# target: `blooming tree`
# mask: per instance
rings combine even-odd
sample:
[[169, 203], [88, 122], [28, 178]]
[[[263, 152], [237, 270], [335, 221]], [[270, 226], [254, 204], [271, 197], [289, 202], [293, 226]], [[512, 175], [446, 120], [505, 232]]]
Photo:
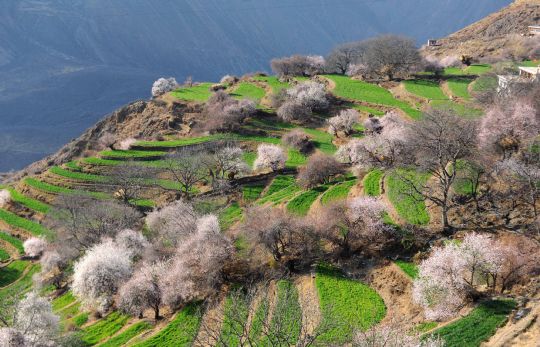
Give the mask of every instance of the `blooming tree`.
[[215, 93], [210, 97], [205, 106], [205, 113], [207, 117], [207, 120], [205, 124], [205, 129], [212, 132], [232, 131], [238, 128], [244, 119], [252, 115], [256, 112], [256, 104], [251, 100], [245, 99], [237, 100], [225, 92], [220, 90]]
[[207, 157], [208, 165], [215, 179], [223, 179], [227, 176], [232, 179], [236, 174], [249, 170], [243, 159], [244, 152], [240, 147], [231, 145], [226, 145], [223, 147], [222, 145]]
[[499, 245], [488, 236], [474, 233], [466, 235], [462, 243], [450, 243], [443, 247], [435, 248], [428, 259], [424, 260], [419, 267], [419, 277], [414, 281], [413, 290], [413, 300], [424, 307], [426, 318], [437, 320], [448, 319], [455, 315], [466, 302], [470, 295], [477, 291], [482, 283], [489, 283], [489, 278], [496, 279], [497, 275], [505, 261], [501, 254]]
[[354, 125], [358, 122], [359, 115], [357, 111], [353, 109], [349, 109], [345, 110], [342, 110], [338, 115], [328, 119], [329, 127], [327, 131], [333, 135], [337, 135], [338, 132], [342, 132], [346, 135], [349, 135], [352, 130]]
[[306, 121], [311, 116], [314, 111], [321, 111], [327, 109], [329, 105], [329, 101], [325, 87], [323, 84], [311, 81], [307, 81], [286, 90], [284, 102], [279, 107], [276, 114], [282, 119], [286, 121], [292, 121], [296, 120], [301, 121]]
[[132, 138], [128, 138], [121, 141], [120, 142], [118, 146], [118, 149], [123, 150], [129, 150], [133, 144], [134, 144], [138, 141], [136, 139]]
[[271, 62], [271, 67], [274, 72], [281, 77], [288, 76], [311, 76], [323, 72], [325, 64], [325, 59], [321, 56], [310, 56], [294, 55], [294, 56], [277, 59], [273, 59]]
[[53, 313], [51, 303], [46, 299], [41, 297], [35, 292], [30, 292], [17, 306], [16, 314], [13, 324], [13, 328], [21, 332], [30, 346], [46, 346], [51, 344], [54, 338], [58, 336], [59, 330], [59, 317]]
[[40, 237], [34, 237], [27, 239], [23, 244], [23, 249], [24, 247], [25, 254], [31, 257], [38, 257], [42, 255], [46, 248], [48, 244], [46, 240]]
[[119, 306], [124, 312], [141, 317], [146, 308], [151, 308], [154, 312], [154, 318], [159, 320], [160, 306], [162, 303], [162, 291], [159, 285], [161, 278], [167, 270], [167, 264], [163, 262], [158, 262], [151, 264], [144, 264], [141, 268], [137, 269], [129, 281], [120, 287], [119, 294], [120, 299]]
[[147, 240], [140, 232], [129, 229], [124, 229], [117, 234], [115, 238], [116, 243], [122, 248], [126, 250], [130, 253], [130, 257], [133, 258], [141, 256], [144, 250], [149, 246], [149, 242]]
[[345, 173], [342, 164], [337, 161], [334, 157], [325, 154], [317, 153], [309, 157], [307, 164], [299, 172], [297, 179], [300, 185], [306, 188], [310, 188], [319, 184], [328, 183], [331, 178], [337, 175]]
[[254, 169], [256, 170], [269, 169], [273, 171], [280, 169], [285, 167], [285, 163], [287, 159], [287, 156], [281, 147], [271, 144], [262, 144], [258, 146], [257, 153], [258, 151], [257, 157], [254, 163]]
[[283, 143], [304, 153], [308, 151], [312, 146], [310, 140], [310, 136], [306, 134], [306, 133], [299, 129], [293, 129], [282, 136], [282, 141]]
[[195, 232], [196, 228], [198, 216], [191, 205], [181, 200], [179, 200], [160, 209], [157, 209], [150, 213], [146, 218], [146, 222], [150, 230], [157, 234], [157, 237], [162, 240], [175, 245], [183, 240], [187, 236]]
[[160, 78], [153, 83], [152, 90], [152, 96], [155, 97], [162, 95], [175, 89], [178, 88], [178, 84], [175, 78], [171, 77], [169, 78]]
[[78, 297], [86, 306], [96, 308], [101, 312], [105, 312], [110, 306], [112, 302], [112, 297], [117, 291], [120, 285], [129, 278], [132, 270], [131, 265], [130, 252], [109, 239], [89, 249], [83, 257], [75, 264], [72, 287], [74, 295]]
[[2, 327], [4, 328], [0, 328], [0, 347], [30, 347], [30, 343], [26, 339], [23, 333], [16, 329], [7, 327]]
[[9, 203], [11, 200], [11, 194], [9, 190], [5, 189], [1, 190], [0, 191], [0, 207], [2, 207]]

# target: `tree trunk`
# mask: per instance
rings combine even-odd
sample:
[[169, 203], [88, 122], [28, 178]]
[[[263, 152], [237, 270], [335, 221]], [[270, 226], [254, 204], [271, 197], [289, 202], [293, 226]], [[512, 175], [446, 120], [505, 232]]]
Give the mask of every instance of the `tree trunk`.
[[156, 321], [160, 319], [159, 310], [159, 305], [155, 305], [154, 308], [154, 317]]

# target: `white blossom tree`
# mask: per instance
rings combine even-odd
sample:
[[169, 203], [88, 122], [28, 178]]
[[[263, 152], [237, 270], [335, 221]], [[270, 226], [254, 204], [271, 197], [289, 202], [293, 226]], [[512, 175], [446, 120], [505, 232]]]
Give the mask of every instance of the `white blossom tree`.
[[146, 218], [146, 223], [151, 231], [157, 234], [157, 238], [173, 245], [173, 246], [180, 242], [187, 236], [195, 232], [196, 228], [198, 216], [191, 205], [181, 200], [179, 200], [160, 209], [157, 209], [150, 213]]
[[47, 247], [48, 243], [44, 238], [38, 237], [34, 237], [27, 239], [23, 244], [23, 249], [24, 247], [25, 254], [31, 257], [38, 257], [42, 255]]
[[155, 97], [162, 95], [175, 89], [178, 88], [178, 84], [175, 78], [171, 77], [169, 78], [160, 78], [153, 83], [152, 90], [152, 96]]
[[126, 250], [130, 253], [130, 258], [135, 258], [141, 256], [148, 245], [149, 247], [149, 243], [145, 237], [140, 232], [129, 229], [124, 229], [117, 234], [115, 238], [116, 243], [122, 248]]
[[273, 171], [280, 169], [285, 167], [285, 163], [287, 159], [287, 156], [281, 147], [271, 144], [262, 144], [258, 146], [257, 153], [258, 151], [257, 157], [254, 163], [254, 169], [256, 170], [269, 169]]
[[101, 312], [105, 312], [109, 308], [112, 303], [112, 297], [117, 291], [120, 285], [130, 277], [132, 269], [132, 265], [130, 257], [130, 252], [109, 239], [89, 249], [86, 253], [74, 266], [74, 271], [72, 288], [74, 295], [78, 297], [87, 307], [96, 308]]
[[128, 138], [119, 142], [118, 147], [118, 149], [123, 150], [129, 150], [133, 144], [134, 144], [138, 141], [136, 139], [132, 138]]
[[0, 189], [0, 207], [2, 207], [9, 203], [11, 200], [11, 195], [10, 191], [6, 189], [2, 189], [1, 191]]
[[328, 120], [329, 125], [328, 132], [333, 135], [337, 135], [339, 132], [343, 132], [347, 137], [353, 129], [353, 126], [357, 123], [359, 119], [359, 115], [357, 111], [353, 109], [348, 109], [346, 110], [342, 110], [338, 115], [333, 117]]
[[22, 332], [16, 329], [8, 327], [2, 327], [0, 330], [0, 347], [31, 347], [30, 343], [27, 340]]
[[53, 313], [51, 303], [46, 299], [40, 296], [35, 292], [30, 292], [17, 306], [16, 314], [13, 324], [13, 328], [21, 332], [30, 346], [44, 346], [51, 345], [53, 340], [59, 335], [59, 316]]

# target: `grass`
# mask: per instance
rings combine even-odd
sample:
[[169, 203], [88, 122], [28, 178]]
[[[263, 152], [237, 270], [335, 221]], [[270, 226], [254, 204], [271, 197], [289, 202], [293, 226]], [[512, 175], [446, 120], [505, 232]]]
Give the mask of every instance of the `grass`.
[[52, 307], [54, 312], [58, 311], [67, 306], [75, 302], [76, 300], [71, 291], [69, 291], [52, 300]]
[[480, 75], [484, 73], [488, 72], [491, 70], [491, 66], [487, 64], [472, 64], [471, 66], [463, 68], [464, 69], [453, 67], [451, 67], [445, 68], [444, 73], [446, 75]]
[[66, 321], [71, 319], [79, 315], [81, 312], [80, 313], [81, 304], [77, 302], [77, 303], [74, 304], [70, 306], [68, 306], [56, 312], [60, 317], [62, 321]]
[[235, 223], [242, 219], [243, 214], [243, 210], [238, 203], [234, 202], [229, 206], [219, 213], [219, 223], [222, 230], [227, 230]]
[[306, 156], [299, 152], [298, 150], [294, 149], [289, 149], [287, 155], [287, 160], [285, 164], [287, 168], [296, 168], [302, 165], [306, 164], [307, 160]]
[[[243, 331], [243, 328], [248, 319], [250, 303], [246, 296], [245, 296], [240, 293], [234, 293], [236, 300], [233, 300], [230, 296], [226, 298], [224, 310], [223, 320], [218, 346], [241, 346], [240, 339], [238, 332]], [[232, 306], [236, 304], [236, 307]]]
[[[342, 344], [348, 342], [352, 339], [353, 330], [357, 329], [366, 330], [383, 319], [386, 313], [386, 308], [382, 299], [376, 291], [361, 282], [346, 278], [340, 271], [328, 265], [318, 265], [315, 283], [318, 293], [322, 317], [321, 326], [328, 327], [319, 337], [319, 341], [323, 342]], [[335, 325], [334, 322], [339, 322], [343, 324]]]
[[263, 189], [264, 191], [265, 185], [263, 184], [256, 184], [252, 185], [242, 186], [242, 192], [243, 200], [246, 202], [252, 202], [258, 199], [262, 193]]
[[418, 185], [423, 184], [427, 181], [429, 175], [423, 174], [419, 174], [413, 171], [400, 170], [399, 174], [395, 172], [386, 176], [387, 196], [399, 215], [409, 223], [417, 225], [424, 225], [428, 224], [430, 219], [425, 203], [417, 193], [412, 196], [404, 194], [408, 189], [406, 184], [400, 179], [399, 175], [403, 175], [409, 179], [415, 181]]
[[441, 89], [438, 81], [436, 81], [425, 79], [416, 79], [414, 80], [408, 80], [403, 82], [404, 85], [407, 91], [418, 96], [431, 100], [446, 100], [448, 99]]
[[515, 302], [511, 300], [493, 300], [481, 303], [470, 313], [466, 316], [441, 328], [434, 331], [431, 335], [438, 335], [446, 342], [445, 347], [476, 347], [491, 337], [496, 332], [497, 328], [506, 322], [507, 318], [510, 313], [516, 306]]
[[107, 151], [103, 151], [99, 153], [100, 157], [107, 159], [134, 159], [132, 160], [140, 159], [144, 159], [159, 158], [165, 156], [167, 153], [163, 151], [158, 151], [136, 150], [109, 150]]
[[89, 195], [98, 199], [108, 199], [112, 198], [107, 194], [102, 192], [90, 192], [82, 190], [76, 190], [64, 187], [54, 185], [44, 182], [38, 180], [33, 178], [25, 178], [24, 183], [32, 187], [41, 191], [53, 194], [76, 194]]
[[466, 100], [470, 99], [470, 95], [468, 89], [468, 87], [471, 82], [471, 80], [467, 78], [463, 78], [455, 77], [447, 80], [447, 84], [452, 94], [453, 95], [457, 97], [462, 98]]
[[356, 180], [351, 180], [338, 184], [334, 185], [323, 194], [321, 198], [321, 204], [325, 205], [333, 201], [344, 199], [348, 196], [349, 192], [356, 183]]
[[366, 82], [352, 79], [346, 76], [330, 75], [325, 76], [332, 80], [336, 85], [333, 93], [340, 97], [341, 97], [351, 100], [362, 101], [374, 104], [399, 108], [409, 115], [411, 118], [416, 119], [420, 117], [421, 112], [411, 107], [408, 103], [395, 99], [393, 95], [386, 89]]
[[173, 140], [161, 141], [138, 141], [133, 145], [134, 147], [151, 148], [156, 148], [154, 147], [163, 148], [172, 148], [181, 147], [199, 144], [207, 142], [220, 140], [225, 139], [229, 136], [226, 134], [215, 134], [211, 135], [199, 137], [186, 138]]
[[489, 75], [485, 75], [487, 76], [481, 76], [477, 79], [475, 81], [472, 86], [472, 90], [475, 92], [482, 92], [487, 91], [494, 90], [497, 88], [498, 84], [497, 77]]
[[474, 108], [464, 104], [458, 103], [448, 100], [435, 100], [431, 102], [432, 108], [443, 109], [450, 109], [454, 111], [458, 115], [465, 117], [477, 117], [483, 115], [483, 111], [480, 109]]
[[311, 136], [314, 146], [322, 152], [326, 154], [334, 154], [337, 150], [336, 146], [332, 143], [333, 139], [332, 135], [324, 131], [308, 128], [302, 128], [300, 129], [310, 136]]
[[81, 337], [82, 341], [88, 344], [93, 345], [101, 341], [114, 334], [122, 328], [126, 324], [130, 317], [122, 314], [118, 312], [112, 312], [103, 319], [91, 325], [83, 330]]
[[36, 264], [37, 265], [30, 265], [30, 268], [26, 274], [17, 281], [6, 287], [0, 290], [0, 301], [4, 302], [7, 305], [15, 305], [17, 301], [13, 301], [19, 299], [32, 288], [33, 284], [33, 276], [41, 270], [40, 266]]
[[270, 202], [277, 204], [293, 196], [302, 189], [297, 185], [294, 176], [280, 175], [280, 176], [276, 176], [270, 185], [265, 195], [260, 199], [258, 201], [259, 204], [264, 204]]
[[386, 113], [385, 112], [374, 108], [362, 105], [360, 105], [352, 104], [351, 107], [360, 111], [372, 114], [376, 116], [382, 116]]
[[20, 217], [17, 215], [3, 209], [0, 209], [0, 220], [2, 220], [10, 226], [30, 232], [33, 236], [40, 236], [50, 237], [54, 234], [52, 231], [44, 227], [40, 224], [36, 222]]
[[66, 162], [65, 167], [73, 171], [81, 171], [81, 167], [79, 166], [77, 161], [71, 161], [67, 163]]
[[126, 345], [126, 343], [136, 336], [147, 330], [151, 328], [151, 324], [145, 321], [141, 321], [132, 325], [124, 331], [118, 335], [114, 336], [105, 342], [99, 345], [102, 347], [118, 347]]
[[26, 268], [28, 267], [29, 263], [28, 261], [16, 260], [4, 267], [0, 268], [0, 287], [4, 287], [9, 285], [16, 281], [16, 280], [20, 278]]
[[3, 231], [0, 231], [0, 239], [1, 239], [7, 242], [16, 248], [17, 250], [21, 255], [24, 254], [24, 250], [23, 243], [20, 239], [9, 234]]
[[288, 187], [295, 184], [295, 179], [293, 176], [287, 175], [278, 175], [273, 179], [264, 196], [268, 196], [271, 195]]
[[245, 82], [241, 82], [231, 94], [233, 97], [243, 99], [245, 98], [253, 100], [257, 102], [264, 97], [266, 93], [264, 89], [257, 86], [251, 83]]
[[424, 322], [417, 325], [412, 329], [413, 331], [414, 332], [422, 334], [434, 329], [435, 328], [439, 325], [438, 324], [437, 322]]
[[199, 305], [195, 304], [189, 304], [180, 311], [177, 314], [173, 320], [162, 330], [147, 340], [135, 345], [137, 347], [186, 347], [191, 346], [197, 334], [200, 324], [201, 316], [199, 310]]
[[88, 312], [83, 312], [72, 318], [71, 320], [75, 326], [80, 327], [86, 323], [88, 322], [90, 313]]
[[38, 212], [46, 214], [49, 210], [50, 206], [40, 201], [26, 196], [22, 194], [15, 189], [10, 187], [6, 188], [10, 191], [12, 201], [13, 201], [30, 209]]
[[256, 81], [264, 82], [269, 85], [272, 89], [272, 92], [275, 94], [282, 90], [282, 89], [286, 89], [290, 87], [290, 84], [286, 82], [280, 82], [278, 77], [274, 76], [259, 76], [252, 78]]
[[[277, 282], [277, 301], [270, 324], [270, 331], [279, 333], [281, 341], [285, 336], [288, 340], [286, 345], [293, 346], [297, 343], [300, 335], [301, 329], [302, 311], [298, 299], [299, 294], [296, 288], [292, 282], [287, 280], [281, 280]], [[266, 346], [270, 344], [262, 344]]]
[[395, 263], [402, 271], [406, 273], [409, 277], [413, 279], [417, 278], [419, 270], [417, 265], [411, 262], [409, 262], [402, 260], [396, 260]]
[[256, 343], [258, 342], [261, 337], [263, 331], [264, 325], [265, 320], [268, 315], [269, 309], [269, 302], [267, 297], [263, 297], [256, 310], [252, 319], [252, 324], [250, 328], [249, 335], [250, 339]]
[[10, 254], [5, 250], [1, 248], [0, 249], [0, 261], [4, 262], [5, 261], [9, 259], [10, 259]]
[[171, 92], [171, 95], [179, 99], [189, 101], [206, 101], [211, 95], [210, 87], [214, 84], [212, 83], [200, 83], [200, 84], [190, 87], [181, 88]]
[[329, 188], [329, 185], [323, 185], [318, 187], [308, 190], [298, 195], [291, 200], [287, 205], [287, 210], [292, 213], [301, 216], [307, 215], [313, 203], [317, 198]]
[[384, 172], [379, 169], [374, 169], [368, 173], [364, 178], [363, 182], [365, 195], [372, 196], [381, 196], [381, 189], [380, 182], [383, 176]]

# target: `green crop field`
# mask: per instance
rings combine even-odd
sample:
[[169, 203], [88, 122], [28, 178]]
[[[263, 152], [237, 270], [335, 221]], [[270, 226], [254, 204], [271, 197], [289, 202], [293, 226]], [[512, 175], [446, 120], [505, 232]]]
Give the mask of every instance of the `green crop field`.
[[158, 151], [136, 150], [111, 150], [107, 151], [103, 151], [98, 154], [105, 159], [131, 159], [135, 160], [139, 159], [158, 158], [165, 156], [168, 152]]
[[271, 87], [274, 94], [279, 92], [280, 90], [285, 89], [290, 87], [290, 84], [285, 82], [280, 82], [277, 76], [258, 76], [253, 78], [256, 81], [264, 82], [270, 86]]
[[285, 202], [293, 198], [293, 197], [302, 190], [297, 184], [293, 184], [272, 194], [266, 195], [262, 198], [258, 200], [258, 204], [272, 203], [274, 205], [281, 204], [279, 203]]
[[303, 131], [310, 136], [315, 147], [324, 153], [329, 154], [334, 154], [337, 150], [336, 146], [332, 143], [333, 139], [332, 135], [324, 131], [308, 128], [299, 129]]
[[477, 347], [492, 336], [499, 327], [506, 322], [507, 318], [510, 313], [516, 306], [515, 302], [511, 300], [493, 300], [482, 303], [465, 317], [451, 323], [431, 333], [432, 335], [439, 336], [446, 342], [445, 347]]
[[49, 169], [49, 172], [62, 177], [70, 179], [90, 182], [101, 183], [105, 183], [110, 181], [110, 177], [80, 172], [76, 172], [56, 166]]
[[435, 100], [431, 102], [431, 106], [436, 109], [449, 109], [454, 111], [458, 115], [471, 118], [477, 117], [483, 115], [483, 111], [480, 109], [472, 107], [468, 105], [463, 104], [454, 102], [449, 100], [446, 101], [442, 100]]
[[272, 181], [264, 196], [268, 196], [273, 194], [283, 189], [295, 184], [295, 180], [294, 176], [284, 175], [277, 175]]
[[85, 328], [82, 333], [81, 338], [84, 342], [90, 345], [93, 345], [101, 341], [114, 334], [118, 331], [126, 324], [130, 317], [117, 312], [112, 312], [101, 320]]
[[19, 192], [13, 188], [9, 187], [7, 188], [10, 192], [12, 201], [13, 201], [28, 208], [37, 212], [44, 213], [44, 214], [48, 212], [50, 208], [50, 206], [40, 201], [26, 196]]
[[0, 220], [2, 220], [9, 225], [13, 227], [21, 229], [29, 232], [35, 236], [40, 236], [51, 237], [54, 233], [40, 224], [36, 222], [20, 217], [17, 215], [3, 209], [0, 209]]
[[9, 285], [1, 289], [0, 290], [0, 301], [2, 301], [7, 305], [15, 305], [14, 299], [22, 298], [32, 287], [33, 283], [33, 276], [40, 271], [40, 266], [36, 264], [37, 265], [30, 265], [30, 269], [26, 273], [25, 275], [21, 277], [15, 282], [13, 282]]
[[491, 66], [487, 64], [472, 64], [471, 66], [463, 68], [464, 69], [453, 67], [451, 67], [445, 68], [444, 74], [447, 75], [480, 75], [484, 73], [488, 72], [491, 70]]
[[[218, 346], [241, 346], [240, 339], [238, 332], [242, 332], [248, 319], [250, 303], [246, 296], [241, 293], [235, 292], [236, 300], [233, 301], [230, 296], [226, 298], [224, 310], [223, 320]], [[236, 304], [236, 308], [232, 306]]]
[[471, 80], [467, 78], [463, 78], [455, 77], [456, 78], [451, 78], [447, 80], [447, 83], [450, 90], [453, 95], [457, 97], [462, 98], [467, 100], [470, 99], [470, 95], [468, 89], [468, 87], [471, 82]]
[[193, 304], [189, 304], [176, 314], [175, 318], [163, 329], [146, 341], [136, 344], [135, 347], [186, 347], [191, 346], [197, 334], [200, 324], [201, 316], [199, 310], [199, 305]]
[[351, 107], [360, 111], [372, 114], [376, 116], [382, 116], [386, 113], [385, 112], [374, 108], [362, 105], [352, 104]]
[[[300, 336], [301, 329], [302, 311], [298, 299], [298, 291], [292, 282], [287, 280], [281, 280], [277, 282], [277, 302], [273, 312], [272, 318], [270, 324], [270, 331], [281, 335], [277, 338], [282, 341], [286, 338], [287, 342], [287, 346], [295, 346]], [[272, 345], [268, 343], [264, 343], [261, 345]]]
[[249, 334], [250, 339], [256, 343], [258, 343], [260, 339], [263, 332], [265, 319], [268, 315], [269, 311], [269, 302], [266, 296], [261, 299], [261, 300], [256, 309], [253, 317], [250, 329]]
[[4, 287], [11, 284], [21, 277], [25, 269], [29, 266], [29, 261], [15, 260], [8, 265], [0, 268], [0, 287]]
[[36, 189], [40, 190], [44, 192], [55, 194], [77, 194], [88, 195], [96, 198], [97, 199], [103, 199], [103, 200], [112, 198], [108, 194], [101, 192], [90, 192], [82, 190], [76, 190], [64, 187], [54, 185], [44, 182], [38, 180], [33, 178], [25, 178], [24, 183]]
[[17, 249], [17, 250], [20, 254], [24, 254], [23, 242], [18, 238], [13, 236], [6, 232], [2, 231], [0, 231], [0, 239], [1, 239], [7, 242]]
[[245, 82], [241, 82], [231, 94], [233, 97], [241, 99], [247, 98], [257, 102], [264, 97], [266, 93], [264, 89], [257, 86], [251, 83]]
[[349, 180], [342, 183], [337, 184], [333, 186], [324, 193], [321, 197], [321, 204], [325, 205], [333, 201], [347, 198], [348, 195], [353, 186], [358, 182], [354, 179], [355, 180]]
[[475, 81], [472, 85], [472, 90], [475, 92], [482, 92], [496, 89], [498, 85], [497, 77], [489, 75], [485, 75], [487, 76], [482, 76], [475, 80]]
[[219, 220], [220, 226], [222, 230], [227, 230], [235, 223], [242, 219], [243, 211], [236, 201], [219, 213]]
[[286, 167], [291, 168], [296, 168], [300, 166], [306, 164], [307, 160], [306, 156], [299, 152], [298, 150], [294, 149], [289, 149], [287, 155]]
[[323, 185], [306, 191], [298, 195], [291, 200], [287, 205], [287, 209], [288, 211], [297, 215], [304, 216], [308, 213], [314, 201], [323, 193], [329, 188], [329, 185]]
[[76, 327], [80, 327], [86, 323], [88, 322], [90, 314], [89, 312], [84, 312], [77, 315], [70, 320]]
[[69, 291], [52, 300], [52, 307], [55, 312], [60, 310], [76, 301], [76, 299], [72, 293], [73, 292]]
[[351, 340], [353, 336], [353, 330], [358, 329], [365, 330], [382, 320], [386, 313], [386, 308], [384, 302], [377, 292], [368, 286], [358, 281], [344, 277], [340, 271], [328, 265], [318, 265], [315, 283], [318, 293], [321, 310], [322, 318], [321, 326], [326, 328], [319, 337], [320, 342], [329, 342], [342, 344]]
[[117, 335], [114, 336], [105, 342], [99, 345], [101, 347], [116, 347], [125, 346], [127, 342], [136, 336], [147, 330], [151, 328], [151, 324], [145, 321], [141, 321], [134, 324], [130, 326], [125, 330]]
[[56, 312], [60, 317], [62, 321], [66, 321], [71, 319], [77, 316], [82, 312], [80, 312], [81, 304], [78, 302], [74, 304], [66, 307]]
[[330, 75], [325, 76], [336, 83], [336, 87], [333, 91], [337, 96], [352, 100], [363, 101], [370, 103], [375, 104], [399, 108], [408, 114], [411, 118], [416, 119], [420, 117], [421, 113], [405, 102], [395, 99], [393, 95], [387, 90], [379, 86], [362, 81], [352, 79], [346, 76]]
[[246, 202], [251, 202], [257, 200], [260, 196], [265, 188], [265, 184], [255, 184], [253, 185], [249, 185], [242, 187], [242, 192], [243, 200]]
[[[429, 223], [430, 218], [426, 208], [425, 202], [418, 195], [410, 196], [403, 193], [407, 191], [407, 186], [399, 177], [398, 173], [393, 173], [386, 176], [387, 196], [399, 215], [409, 223], [419, 225], [425, 225]], [[428, 175], [415, 173], [417, 172], [400, 170], [400, 174], [405, 176], [419, 184], [425, 183], [428, 179]]]
[[212, 83], [202, 83], [197, 85], [190, 87], [181, 88], [171, 92], [171, 95], [179, 99], [189, 101], [206, 101], [210, 97], [212, 93], [209, 88], [214, 84]]
[[413, 279], [417, 277], [418, 275], [418, 267], [416, 264], [402, 260], [397, 260], [396, 259], [395, 264], [403, 270], [407, 275]]
[[0, 249], [0, 261], [3, 262], [9, 259], [10, 259], [10, 254], [5, 250], [1, 248]]
[[384, 173], [381, 169], [374, 169], [365, 176], [363, 181], [364, 189], [365, 194], [369, 196], [379, 196], [381, 193], [381, 189], [380, 184], [382, 177]]
[[438, 81], [429, 80], [425, 79], [418, 79], [414, 80], [408, 80], [403, 82], [407, 91], [418, 96], [432, 100], [444, 100], [448, 99], [441, 89]]
[[199, 137], [185, 138], [173, 140], [157, 141], [138, 141], [132, 145], [135, 147], [152, 148], [158, 147], [161, 148], [172, 148], [181, 147], [199, 144], [212, 141], [216, 141], [226, 139], [230, 136], [227, 134], [212, 134], [214, 135], [203, 136]]

